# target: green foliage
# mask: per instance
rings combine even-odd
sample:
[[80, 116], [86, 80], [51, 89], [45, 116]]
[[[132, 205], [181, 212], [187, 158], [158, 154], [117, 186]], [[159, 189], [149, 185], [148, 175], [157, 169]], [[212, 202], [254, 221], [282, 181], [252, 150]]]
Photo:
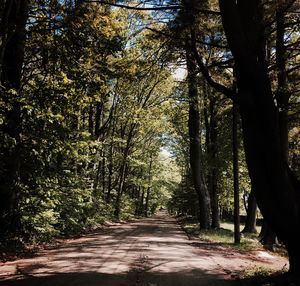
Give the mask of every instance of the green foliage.
[[[24, 71], [20, 90], [8, 89], [1, 90], [0, 107], [0, 140], [1, 159], [9, 158], [9, 154], [19, 150], [19, 180], [14, 208], [1, 216], [1, 223], [6, 220], [6, 216], [11, 215], [16, 223], [13, 230], [7, 226], [7, 238], [12, 233], [22, 242], [47, 241], [54, 237], [78, 233], [85, 229], [97, 226], [106, 220], [131, 218], [135, 215], [149, 215], [165, 205], [169, 195], [169, 187], [175, 185], [174, 178], [162, 175], [169, 166], [161, 160], [162, 137], [168, 128], [168, 124], [164, 115], [168, 106], [168, 99], [174, 83], [164, 57], [166, 50], [161, 40], [148, 30], [140, 30], [139, 26], [152, 19], [148, 13], [114, 9], [93, 3], [83, 3], [76, 5], [71, 1], [32, 1], [30, 7], [30, 18], [27, 24], [27, 38], [25, 48]], [[10, 113], [14, 113], [19, 110], [20, 129], [15, 137], [5, 131], [5, 126], [10, 124]], [[7, 166], [0, 159], [0, 175], [4, 176]], [[120, 206], [120, 214], [116, 215], [115, 210]]]
[[[20, 90], [7, 87], [1, 81], [0, 92], [0, 164], [1, 194], [8, 208], [1, 212], [0, 223], [8, 237], [15, 234], [22, 241], [40, 241], [63, 235], [70, 235], [112, 219], [126, 219], [134, 216], [151, 215], [158, 209], [166, 206], [174, 214], [199, 216], [199, 208], [192, 182], [189, 163], [188, 108], [187, 85], [186, 81], [176, 82], [172, 74], [185, 57], [185, 38], [189, 21], [185, 12], [178, 13], [158, 24], [158, 16], [145, 11], [135, 11], [80, 1], [30, 1], [30, 17], [26, 25], [25, 56]], [[231, 103], [207, 85], [202, 76], [197, 77], [200, 98], [201, 138], [204, 172], [208, 181], [213, 169], [215, 172], [219, 206], [223, 215], [232, 213], [233, 204], [233, 189], [231, 143]], [[231, 61], [219, 20], [205, 15], [196, 19], [199, 44], [204, 41], [212, 45], [197, 45], [212, 78], [228, 87], [232, 86]], [[299, 175], [299, 125], [297, 119], [297, 107], [291, 107], [288, 113], [292, 119], [290, 125], [290, 164]], [[241, 196], [250, 192], [250, 185], [240, 133], [240, 182]], [[213, 130], [218, 135], [214, 142], [217, 152], [212, 157], [208, 135]], [[0, 35], [0, 63], [6, 39]], [[7, 186], [6, 178], [16, 180], [13, 191]], [[299, 99], [296, 92], [291, 97], [292, 106], [297, 106]], [[292, 44], [297, 42], [297, 38], [293, 32], [286, 40]], [[291, 67], [295, 67], [299, 56], [293, 52]], [[17, 163], [13, 176], [10, 163], [12, 158]], [[210, 8], [215, 11], [216, 1], [210, 1]], [[13, 217], [13, 226], [6, 225], [9, 217]], [[296, 69], [291, 71], [295, 79], [298, 74]], [[275, 69], [271, 69], [272, 78], [276, 78]], [[272, 80], [273, 90], [276, 86], [276, 80]], [[148, 25], [154, 29], [144, 29]], [[154, 33], [156, 29], [163, 33]], [[171, 154], [164, 154], [167, 149]]]

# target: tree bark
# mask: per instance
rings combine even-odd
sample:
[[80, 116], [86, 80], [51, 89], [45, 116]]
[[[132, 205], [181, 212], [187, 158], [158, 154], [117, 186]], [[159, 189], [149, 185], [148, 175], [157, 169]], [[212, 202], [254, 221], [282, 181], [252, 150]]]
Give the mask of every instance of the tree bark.
[[138, 214], [141, 215], [143, 214], [144, 210], [144, 203], [145, 191], [144, 187], [141, 187], [142, 189], [141, 197], [140, 198], [139, 209]]
[[139, 215], [140, 203], [140, 198], [141, 188], [139, 185], [137, 188], [136, 197], [136, 201], [135, 212], [135, 216], [138, 216]]
[[151, 188], [149, 187], [148, 186], [146, 193], [145, 206], [144, 210], [144, 214], [147, 218], [148, 217], [149, 209], [148, 211], [149, 207], [150, 192]]
[[102, 159], [102, 189], [103, 197], [105, 196], [106, 188], [106, 182], [105, 178], [106, 168], [105, 150], [103, 150]]
[[269, 250], [274, 251], [274, 246], [276, 243], [276, 235], [274, 232], [265, 220], [263, 220], [261, 231], [259, 237], [260, 237], [260, 241], [264, 246], [265, 248]]
[[250, 1], [219, 0], [224, 30], [231, 50], [235, 60], [238, 90], [238, 101], [242, 122], [246, 159], [253, 188], [258, 205], [266, 221], [286, 246], [289, 255], [290, 271], [296, 275], [300, 274], [300, 245], [298, 241], [300, 233], [299, 229], [300, 221], [300, 206], [299, 190], [295, 189], [288, 172], [288, 167], [282, 155], [282, 143], [279, 136], [280, 130], [278, 110], [274, 103], [272, 90], [265, 61], [265, 50], [264, 31], [262, 22], [260, 0]]
[[96, 138], [99, 138], [100, 134], [100, 126], [102, 125], [103, 121], [103, 112], [104, 104], [101, 102], [97, 102], [96, 106], [95, 123], [95, 134]]
[[[5, 150], [1, 150], [4, 170], [0, 179], [0, 191], [1, 195], [0, 214], [1, 219], [5, 216], [4, 229], [8, 227], [12, 230], [16, 229], [19, 223], [17, 215], [17, 208], [21, 176], [20, 172], [21, 160], [21, 141], [22, 123], [21, 104], [18, 102], [11, 102], [9, 97], [3, 99], [12, 104], [12, 108], [5, 113], [6, 121], [2, 128], [2, 132], [7, 134], [14, 141], [14, 145]], [[22, 71], [24, 60], [24, 53], [26, 34], [25, 28], [28, 17], [28, 1], [14, 0], [16, 1], [7, 1], [5, 4], [3, 19], [6, 19], [2, 24], [6, 24], [2, 27], [1, 36], [1, 63], [1, 84], [5, 92], [13, 89], [20, 93]]]
[[146, 193], [145, 207], [144, 212], [144, 214], [147, 218], [148, 214], [149, 203], [151, 187], [152, 171], [152, 166], [153, 162], [152, 155], [151, 155], [149, 160], [150, 160], [149, 164], [148, 179], [148, 185]]
[[217, 129], [216, 131], [217, 125], [215, 115], [215, 102], [214, 100], [210, 102], [210, 137], [211, 143], [210, 141], [211, 147], [211, 158], [213, 165], [211, 169], [211, 190], [212, 212], [212, 227], [215, 228], [220, 228], [220, 215], [219, 204], [218, 183], [217, 185], [218, 179], [218, 172], [216, 164], [217, 154]]
[[127, 160], [130, 150], [132, 138], [133, 138], [134, 134], [133, 135], [136, 125], [136, 123], [134, 123], [130, 125], [129, 129], [129, 133], [128, 133], [126, 145], [123, 152], [123, 156], [120, 169], [117, 193], [115, 204], [114, 216], [119, 219], [120, 214], [120, 210], [121, 198], [124, 191], [124, 183], [126, 178], [126, 174]]
[[239, 152], [238, 147], [239, 149], [238, 142], [238, 112], [237, 107], [235, 103], [233, 103], [232, 112], [232, 142], [233, 164], [233, 175], [234, 197], [234, 242], [236, 243], [240, 243], [240, 218], [239, 197]]
[[245, 225], [244, 230], [243, 228], [242, 233], [255, 233], [257, 232], [256, 227], [256, 222], [257, 206], [253, 190], [251, 190], [247, 202], [247, 207], [246, 209], [247, 213]]
[[91, 135], [92, 137], [94, 134], [94, 108], [92, 102], [89, 107], [88, 125], [88, 128], [89, 132]]
[[115, 126], [115, 120], [112, 120], [112, 127], [110, 145], [109, 149], [108, 162], [108, 184], [107, 189], [106, 202], [109, 203], [110, 201], [111, 193], [112, 189], [112, 185], [113, 167], [113, 158], [114, 144]]
[[187, 60], [188, 80], [189, 108], [189, 118], [188, 125], [189, 129], [190, 145], [190, 162], [193, 181], [194, 187], [196, 191], [198, 197], [200, 212], [199, 216], [200, 228], [205, 229], [210, 229], [211, 225], [211, 209], [210, 198], [208, 190], [205, 182], [203, 169], [202, 166], [202, 159], [200, 139], [200, 126], [199, 103], [197, 85], [197, 79], [195, 74], [196, 66], [193, 58], [187, 46], [186, 55]]
[[216, 164], [217, 152], [217, 130], [216, 114], [215, 108], [216, 102], [215, 98], [209, 98], [209, 104], [207, 96], [208, 90], [205, 84], [205, 101], [204, 114], [206, 134], [206, 147], [209, 164], [207, 179], [211, 202], [212, 222], [211, 226], [215, 229], [220, 228], [220, 212], [219, 207], [218, 188], [217, 184], [218, 180], [218, 172]]
[[282, 150], [282, 154], [283, 158], [288, 165], [288, 152], [289, 154], [288, 145], [288, 104], [290, 95], [287, 90], [288, 86], [287, 78], [286, 61], [286, 50], [284, 42], [285, 32], [285, 24], [284, 13], [281, 7], [278, 7], [276, 13], [276, 56], [277, 78], [277, 84], [276, 99], [278, 104], [279, 112], [279, 119], [280, 135]]

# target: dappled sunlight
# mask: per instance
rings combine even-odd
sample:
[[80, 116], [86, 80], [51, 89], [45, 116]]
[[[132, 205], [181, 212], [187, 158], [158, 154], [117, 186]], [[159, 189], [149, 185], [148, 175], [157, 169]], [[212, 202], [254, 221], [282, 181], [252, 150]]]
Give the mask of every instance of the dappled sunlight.
[[[137, 285], [132, 283], [136, 280], [144, 279], [146, 284], [137, 284], [141, 285], [195, 285], [204, 278], [206, 284], [200, 285], [219, 285], [210, 283], [218, 283], [215, 281], [223, 281], [223, 285], [234, 273], [244, 269], [254, 263], [267, 262], [265, 257], [254, 257], [234, 252], [220, 245], [203, 242], [190, 241], [174, 220], [164, 213], [156, 217], [125, 224], [117, 224], [95, 234], [90, 234], [78, 239], [70, 240], [58, 248], [43, 251], [35, 258], [25, 259], [4, 263], [0, 269], [0, 274], [5, 282], [0, 283], [0, 285], [52, 285], [88, 285], [101, 285], [92, 280], [96, 279], [102, 285]], [[62, 279], [64, 284], [56, 284]], [[186, 280], [189, 284], [182, 284]]]

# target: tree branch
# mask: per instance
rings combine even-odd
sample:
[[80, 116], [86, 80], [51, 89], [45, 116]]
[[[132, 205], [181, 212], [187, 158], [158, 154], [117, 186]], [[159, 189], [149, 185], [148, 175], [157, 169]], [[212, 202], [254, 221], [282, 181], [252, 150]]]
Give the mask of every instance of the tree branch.
[[99, 0], [84, 0], [84, 2], [89, 3], [97, 3], [101, 4], [108, 5], [115, 7], [123, 8], [131, 10], [136, 10], [149, 11], [168, 10], [178, 10], [183, 8], [183, 6], [179, 5], [162, 6], [154, 7], [142, 7], [126, 5], [123, 4], [111, 3], [107, 1]]
[[[89, 3], [96, 3], [113, 6], [113, 7], [117, 7], [132, 10], [151, 11], [171, 10], [179, 10], [186, 9], [184, 6], [180, 5], [161, 6], [151, 7], [141, 7], [128, 5], [113, 3], [103, 0], [84, 0], [84, 2]], [[220, 12], [218, 11], [209, 10], [203, 9], [199, 9], [195, 7], [192, 8], [192, 9], [200, 13], [202, 13], [210, 15], [220, 15]]]
[[197, 49], [196, 42], [195, 32], [192, 28], [191, 31], [191, 47], [197, 63], [202, 74], [208, 83], [208, 84], [214, 88], [219, 92], [223, 94], [234, 101], [237, 101], [237, 97], [235, 92], [234, 91], [219, 83], [213, 80], [206, 66], [204, 65], [200, 56]]
[[[153, 32], [161, 35], [165, 37], [183, 41], [184, 39], [183, 37], [179, 37], [175, 36], [174, 35], [170, 33], [166, 33], [162, 31], [153, 28], [147, 27], [146, 28], [146, 29]], [[214, 47], [222, 49], [227, 49], [230, 48], [226, 45], [221, 45], [216, 43], [210, 42], [208, 42], [196, 40], [197, 43], [207, 46]]]

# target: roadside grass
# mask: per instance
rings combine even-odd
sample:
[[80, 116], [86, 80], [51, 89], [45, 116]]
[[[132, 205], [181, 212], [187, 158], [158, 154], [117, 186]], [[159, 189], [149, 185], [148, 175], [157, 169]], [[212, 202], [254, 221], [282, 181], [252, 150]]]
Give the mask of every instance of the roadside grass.
[[[252, 251], [259, 250], [263, 249], [263, 248], [258, 239], [258, 235], [261, 227], [257, 227], [257, 234], [241, 234], [241, 244], [234, 244], [234, 224], [231, 222], [221, 222], [221, 229], [204, 230], [200, 230], [198, 222], [194, 218], [188, 217], [182, 217], [177, 219], [182, 228], [187, 234], [188, 236], [193, 237], [197, 237], [204, 241], [220, 244], [226, 247], [232, 247], [242, 251]], [[241, 223], [241, 230], [243, 229], [244, 225]]]
[[276, 270], [265, 267], [259, 266], [255, 266], [245, 270], [240, 276], [237, 281], [239, 282], [239, 285], [248, 286], [259, 286], [263, 285], [268, 286], [294, 286], [299, 284], [294, 284], [294, 280], [285, 269], [284, 269], [277, 271]]
[[[181, 217], [176, 219], [189, 237], [198, 238], [203, 241], [209, 242], [221, 245], [221, 246], [230, 248], [242, 253], [261, 251], [266, 251], [259, 241], [260, 226], [257, 227], [257, 233], [253, 234], [241, 234], [241, 244], [234, 244], [234, 224], [231, 222], [221, 222], [221, 229], [204, 230], [200, 230], [198, 221], [194, 218], [190, 217]], [[239, 274], [236, 280], [238, 285], [249, 286], [294, 286], [299, 284], [293, 284], [293, 280], [288, 274], [285, 268], [279, 271], [267, 267], [259, 266], [255, 266], [246, 269], [245, 271]], [[276, 247], [274, 252], [271, 253], [274, 255], [287, 256], [285, 249], [281, 247]], [[245, 225], [241, 223], [241, 231]]]

